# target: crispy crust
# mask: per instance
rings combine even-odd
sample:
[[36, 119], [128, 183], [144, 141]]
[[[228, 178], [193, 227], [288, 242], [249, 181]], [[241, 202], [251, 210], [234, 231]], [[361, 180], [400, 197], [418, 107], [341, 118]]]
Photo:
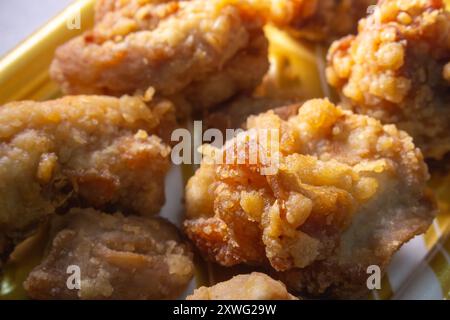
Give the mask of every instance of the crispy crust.
[[162, 142], [155, 134], [166, 136], [175, 125], [174, 108], [168, 101], [156, 100], [145, 103], [141, 98], [125, 96], [119, 99], [99, 96], [69, 96], [55, 101], [39, 102], [28, 101], [11, 103], [0, 107], [0, 181], [0, 236], [15, 242], [21, 240], [42, 220], [58, 211], [64, 211], [66, 206], [83, 205], [106, 209], [116, 208], [128, 213], [136, 213], [146, 215], [157, 213], [164, 203], [164, 177], [169, 168], [170, 147]]
[[345, 107], [352, 108], [355, 112], [369, 115], [379, 119], [384, 123], [392, 123], [411, 134], [417, 146], [421, 148], [426, 157], [440, 159], [450, 150], [450, 137], [448, 133], [450, 129], [450, 97], [449, 93], [450, 77], [450, 13], [446, 12], [442, 0], [422, 0], [404, 1], [397, 0], [393, 1], [381, 1], [372, 15], [361, 21], [358, 35], [344, 38], [334, 43], [329, 51], [327, 75], [329, 83], [338, 89], [343, 99]]
[[[175, 299], [185, 290], [194, 273], [193, 256], [189, 246], [182, 241], [176, 228], [168, 222], [159, 218], [124, 217], [120, 214], [109, 215], [90, 209], [73, 209], [65, 218], [65, 222], [54, 239], [50, 251], [41, 264], [32, 271], [23, 285], [32, 299]], [[78, 266], [80, 270], [80, 290], [69, 289], [67, 285], [69, 275], [67, 271], [69, 266]]]
[[93, 29], [61, 46], [57, 51], [51, 67], [51, 75], [62, 87], [66, 93], [77, 94], [101, 94], [118, 95], [144, 91], [150, 86], [154, 87], [159, 94], [176, 99], [179, 106], [189, 105], [197, 110], [211, 107], [231, 97], [238, 92], [252, 90], [261, 80], [268, 68], [267, 43], [262, 30], [262, 24], [255, 21], [246, 19], [236, 7], [229, 5], [219, 6], [217, 1], [194, 0], [190, 1], [131, 1], [98, 1], [96, 23]]
[[[262, 152], [268, 149], [251, 135], [246, 139], [237, 138], [220, 150], [207, 149], [205, 161], [186, 187], [187, 218], [185, 225], [186, 233], [207, 258], [225, 266], [230, 266], [242, 263], [269, 267], [292, 288], [315, 295], [329, 294], [339, 297], [358, 297], [366, 291], [366, 268], [374, 263], [384, 269], [393, 253], [410, 238], [425, 231], [433, 219], [436, 209], [434, 201], [426, 190], [427, 168], [420, 153], [408, 135], [392, 126], [383, 126], [376, 120], [344, 111], [325, 100], [312, 100], [303, 105], [296, 115], [285, 122], [272, 112], [249, 118], [246, 126], [250, 129], [279, 129], [279, 170], [270, 176], [261, 173], [268, 166]], [[222, 160], [234, 150], [236, 140], [240, 151], [225, 164], [212, 161], [212, 157]], [[237, 155], [242, 155], [243, 149], [247, 152], [244, 163], [237, 165]], [[250, 163], [251, 154], [259, 149], [257, 164]]]
[[195, 290], [193, 294], [187, 297], [187, 300], [299, 300], [290, 294], [283, 283], [277, 281], [262, 273], [253, 272], [253, 273], [246, 275], [238, 275], [227, 281], [222, 282], [210, 287], [201, 287]]

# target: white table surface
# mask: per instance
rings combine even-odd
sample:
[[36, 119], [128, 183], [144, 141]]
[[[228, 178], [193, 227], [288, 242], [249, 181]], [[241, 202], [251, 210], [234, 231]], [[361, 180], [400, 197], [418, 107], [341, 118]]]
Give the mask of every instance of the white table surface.
[[74, 0], [0, 0], [0, 57], [4, 55], [22, 41], [57, 14]]

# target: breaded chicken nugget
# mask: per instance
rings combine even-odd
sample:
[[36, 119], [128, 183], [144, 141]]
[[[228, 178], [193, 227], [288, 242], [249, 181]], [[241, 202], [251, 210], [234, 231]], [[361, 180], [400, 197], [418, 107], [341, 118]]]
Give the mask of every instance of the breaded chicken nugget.
[[247, 275], [238, 275], [227, 281], [222, 282], [210, 287], [202, 287], [195, 290], [193, 294], [187, 297], [187, 300], [297, 300], [299, 299], [289, 294], [284, 284], [262, 273], [254, 272]]
[[450, 17], [450, 13], [444, 10], [444, 3], [440, 0], [419, 0], [405, 1], [395, 0], [385, 1], [380, 2], [373, 14], [361, 21], [359, 35], [344, 38], [334, 43], [329, 51], [327, 75], [329, 83], [338, 89], [344, 101], [344, 105], [358, 113], [367, 114], [380, 120], [384, 123], [394, 123], [401, 129], [407, 131], [414, 139], [415, 144], [420, 147], [426, 158], [441, 159], [450, 149]]
[[262, 29], [262, 24], [252, 19], [248, 19], [237, 7], [230, 5], [218, 5], [218, 0], [169, 1], [110, 0], [98, 1], [96, 23], [93, 29], [61, 46], [57, 51], [51, 67], [51, 76], [61, 85], [64, 92], [73, 94], [88, 93], [116, 95], [129, 94], [139, 91], [144, 91], [152, 85], [160, 95], [176, 99], [179, 105], [189, 105], [199, 110], [213, 106], [242, 91], [252, 90], [260, 81], [268, 69], [267, 42]]
[[[193, 275], [193, 256], [189, 246], [182, 241], [176, 228], [162, 218], [143, 218], [134, 216], [126, 217], [120, 214], [109, 215], [90, 209], [72, 209], [66, 217], [61, 230], [55, 237], [50, 251], [41, 264], [31, 272], [24, 284], [26, 291], [31, 298], [38, 299], [173, 299], [179, 296], [186, 288]], [[76, 280], [67, 279], [75, 272], [73, 266], [78, 267], [80, 272], [79, 288], [68, 288], [67, 283], [76, 286]]]
[[66, 206], [75, 204], [107, 209], [116, 208], [128, 213], [136, 213], [146, 215], [157, 213], [164, 203], [164, 183], [165, 175], [170, 166], [170, 147], [161, 141], [155, 134], [167, 137], [171, 127], [175, 126], [174, 109], [172, 104], [163, 100], [156, 100], [146, 103], [140, 98], [125, 96], [119, 99], [99, 96], [70, 96], [61, 99], [43, 102], [24, 101], [7, 104], [0, 108], [0, 247], [8, 248], [11, 241], [19, 241], [43, 219], [59, 210], [64, 211]]
[[[245, 264], [269, 267], [293, 289], [316, 295], [328, 294], [338, 297], [359, 297], [366, 292], [367, 266], [378, 265], [383, 271], [392, 256], [402, 244], [427, 229], [436, 213], [436, 205], [433, 197], [427, 192], [426, 185], [429, 175], [420, 150], [415, 147], [410, 136], [391, 125], [384, 126], [377, 120], [345, 111], [325, 100], [311, 100], [300, 108], [297, 115], [285, 121], [271, 111], [249, 119], [247, 123], [248, 132], [241, 133], [221, 149], [206, 148], [204, 162], [188, 183], [186, 191], [187, 217], [185, 224], [186, 233], [206, 257], [224, 266]], [[263, 138], [268, 129], [277, 140]], [[271, 147], [278, 142], [277, 148]]]

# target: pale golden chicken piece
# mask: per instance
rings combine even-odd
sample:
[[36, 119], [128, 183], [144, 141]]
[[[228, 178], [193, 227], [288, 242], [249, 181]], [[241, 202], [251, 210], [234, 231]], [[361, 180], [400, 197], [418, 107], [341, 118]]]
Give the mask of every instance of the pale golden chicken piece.
[[144, 91], [151, 85], [161, 95], [176, 100], [180, 114], [187, 113], [190, 107], [199, 110], [208, 108], [226, 100], [239, 92], [251, 91], [261, 80], [268, 68], [267, 42], [262, 29], [262, 24], [245, 16], [237, 7], [230, 5], [218, 6], [218, 0], [206, 1], [202, 0], [182, 1], [171, 0], [159, 1], [142, 1], [138, 0], [120, 1], [97, 1], [97, 14], [94, 28], [58, 48], [51, 69], [51, 75], [61, 86], [64, 92], [73, 94], [88, 93], [116, 95], [131, 94], [137, 91]]
[[[160, 218], [125, 217], [119, 213], [112, 215], [99, 212], [92, 209], [72, 209], [66, 216], [55, 237], [49, 252], [42, 262], [30, 274], [24, 284], [27, 294], [34, 299], [159, 299], [175, 299], [185, 290], [194, 273], [193, 255], [188, 244], [183, 241], [175, 227], [165, 220]], [[72, 266], [78, 267], [80, 272], [79, 288], [76, 287], [76, 278], [67, 279], [72, 275], [77, 276]], [[73, 286], [70, 290], [67, 285], [68, 281]]]
[[395, 252], [408, 240], [427, 229], [436, 213], [436, 203], [425, 187], [429, 176], [420, 150], [415, 147], [410, 136], [391, 125], [384, 126], [377, 120], [345, 111], [325, 100], [311, 100], [303, 105], [296, 115], [285, 121], [271, 111], [248, 119], [247, 124], [248, 131], [240, 134], [219, 150], [210, 146], [203, 149], [205, 156], [203, 163], [186, 187], [187, 218], [184, 230], [206, 258], [225, 266], [244, 264], [267, 267], [292, 289], [314, 295], [328, 295], [336, 297], [360, 297], [366, 293], [367, 266], [377, 265], [384, 270]]
[[222, 282], [209, 287], [201, 287], [195, 290], [193, 294], [187, 297], [187, 300], [299, 300], [289, 293], [283, 283], [275, 280], [262, 273], [254, 272], [247, 275], [238, 275], [227, 281]]
[[329, 83], [338, 89], [343, 100], [343, 105], [358, 113], [367, 114], [380, 120], [384, 123], [394, 123], [401, 129], [407, 131], [414, 139], [415, 144], [420, 147], [426, 158], [442, 159], [450, 150], [450, 17], [441, 0], [385, 1], [380, 2], [373, 14], [361, 22], [358, 35], [344, 38], [334, 43], [329, 51], [327, 75]]
[[99, 96], [70, 96], [57, 100], [42, 102], [25, 101], [6, 104], [0, 108], [0, 248], [7, 252], [15, 242], [22, 240], [40, 222], [57, 211], [62, 212], [74, 204], [106, 209], [120, 209], [127, 213], [150, 215], [158, 212], [164, 203], [164, 180], [170, 166], [170, 148], [156, 134], [167, 138], [175, 124], [175, 114], [173, 105], [169, 101], [155, 99], [146, 103], [141, 98], [125, 96], [119, 99]]

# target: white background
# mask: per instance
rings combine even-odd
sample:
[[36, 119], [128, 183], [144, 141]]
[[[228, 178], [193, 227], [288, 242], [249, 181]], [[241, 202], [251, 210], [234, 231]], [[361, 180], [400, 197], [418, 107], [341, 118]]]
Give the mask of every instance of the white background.
[[0, 0], [0, 57], [7, 53], [9, 51], [52, 18], [60, 12], [69, 4], [74, 0]]

